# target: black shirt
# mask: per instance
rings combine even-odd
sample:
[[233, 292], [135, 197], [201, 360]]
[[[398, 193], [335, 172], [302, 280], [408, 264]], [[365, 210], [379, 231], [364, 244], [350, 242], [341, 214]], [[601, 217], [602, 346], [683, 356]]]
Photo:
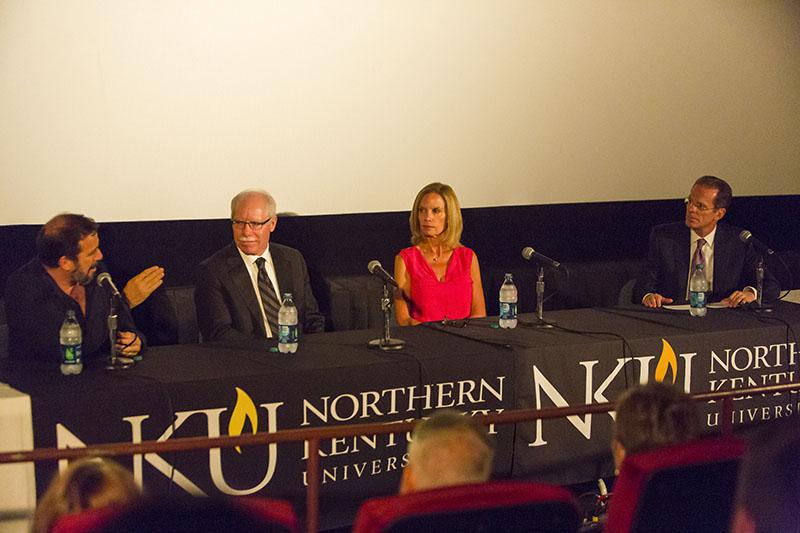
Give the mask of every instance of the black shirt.
[[[60, 358], [59, 331], [69, 309], [73, 309], [82, 331], [82, 356], [84, 361], [108, 356], [110, 352], [107, 325], [112, 293], [108, 287], [91, 283], [86, 286], [86, 315], [84, 316], [78, 303], [62, 291], [38, 259], [34, 259], [12, 274], [7, 281], [5, 293], [6, 313], [9, 331], [9, 359], [20, 361], [58, 362]], [[133, 331], [142, 338], [142, 351], [145, 346], [145, 339], [136, 328], [126, 303], [122, 301], [117, 304], [118, 331]]]

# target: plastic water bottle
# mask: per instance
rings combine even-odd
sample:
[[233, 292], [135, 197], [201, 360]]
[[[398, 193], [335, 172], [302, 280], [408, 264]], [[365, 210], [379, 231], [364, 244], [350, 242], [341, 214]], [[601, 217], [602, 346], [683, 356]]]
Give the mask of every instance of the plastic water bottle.
[[80, 374], [83, 368], [82, 359], [82, 332], [79, 323], [77, 322], [74, 310], [68, 310], [66, 317], [60, 329], [59, 337], [60, 337], [61, 362], [60, 367], [62, 374], [67, 375], [73, 375]]
[[291, 293], [284, 293], [282, 304], [279, 310], [278, 321], [278, 348], [281, 353], [296, 353], [298, 345], [298, 313], [293, 301]]
[[706, 303], [706, 294], [709, 288], [709, 285], [705, 275], [703, 264], [697, 264], [694, 271], [691, 276], [689, 285], [690, 303], [690, 315], [700, 317], [705, 316], [707, 312]]
[[518, 293], [513, 281], [513, 277], [511, 273], [506, 273], [504, 281], [500, 289], [499, 298], [499, 325], [501, 328], [514, 329], [517, 325], [517, 307]]

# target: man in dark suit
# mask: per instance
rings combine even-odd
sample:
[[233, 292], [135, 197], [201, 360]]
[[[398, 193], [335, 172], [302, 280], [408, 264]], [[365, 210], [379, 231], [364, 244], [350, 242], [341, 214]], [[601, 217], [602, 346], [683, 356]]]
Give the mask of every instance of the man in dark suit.
[[[687, 301], [689, 276], [695, 264], [703, 262], [711, 290], [708, 301], [720, 301], [730, 307], [735, 307], [754, 301], [757, 297], [755, 286], [758, 255], [751, 244], [742, 242], [739, 237], [740, 229], [719, 222], [724, 216], [732, 198], [731, 187], [723, 180], [713, 176], [703, 176], [696, 181], [686, 201], [685, 222], [660, 225], [653, 228], [649, 241], [647, 263], [637, 279], [632, 296], [632, 301], [655, 309], [669, 303]], [[769, 301], [778, 297], [779, 285], [773, 276], [765, 271], [762, 300]]]
[[277, 223], [276, 204], [271, 195], [263, 190], [246, 190], [236, 195], [231, 202], [231, 219], [234, 242], [215, 253], [199, 265], [195, 289], [195, 299], [199, 328], [204, 340], [252, 344], [253, 339], [277, 338], [277, 316], [282, 294], [291, 293], [298, 312], [298, 326], [307, 333], [324, 331], [324, 316], [320, 313], [310, 286], [306, 263], [298, 250], [269, 241]]

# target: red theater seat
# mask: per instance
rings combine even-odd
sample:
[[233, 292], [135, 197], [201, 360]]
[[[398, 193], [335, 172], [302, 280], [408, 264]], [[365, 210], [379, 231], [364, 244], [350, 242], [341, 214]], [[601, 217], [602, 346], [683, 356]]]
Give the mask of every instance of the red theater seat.
[[125, 508], [115, 506], [95, 509], [89, 509], [81, 512], [65, 515], [56, 520], [50, 530], [51, 533], [90, 533], [99, 529], [105, 525], [114, 517], [123, 512]]
[[[87, 510], [82, 512], [63, 516], [54, 525], [50, 533], [91, 533], [111, 524], [118, 518], [124, 519], [127, 512], [137, 513], [139, 517], [152, 518], [150, 525], [141, 524], [143, 530], [153, 530], [152, 525], [162, 523], [186, 527], [192, 523], [192, 516], [201, 521], [206, 510], [219, 508], [241, 514], [246, 513], [248, 524], [255, 524], [258, 531], [281, 533], [298, 533], [300, 529], [298, 520], [290, 503], [282, 500], [266, 498], [238, 498], [220, 501], [198, 498], [189, 502], [171, 501], [168, 497], [162, 506], [155, 506], [146, 502], [142, 505], [130, 507], [113, 507]], [[174, 515], [170, 518], [175, 522], [161, 521], [158, 517], [165, 513], [169, 514], [174, 508]]]
[[300, 531], [299, 522], [291, 504], [287, 501], [269, 498], [246, 498], [238, 498], [232, 501], [265, 522], [273, 526], [277, 526], [285, 529], [287, 533], [296, 533]]
[[632, 455], [625, 459], [614, 487], [604, 531], [608, 533], [647, 532], [690, 532], [694, 533], [727, 531], [729, 525], [735, 492], [738, 466], [745, 449], [744, 442], [734, 438], [719, 438], [697, 441]]
[[442, 531], [503, 531], [575, 532], [579, 526], [580, 518], [575, 498], [564, 488], [549, 485], [523, 482], [488, 482], [488, 483], [451, 487], [410, 494], [369, 499], [359, 509], [354, 528], [355, 533]]

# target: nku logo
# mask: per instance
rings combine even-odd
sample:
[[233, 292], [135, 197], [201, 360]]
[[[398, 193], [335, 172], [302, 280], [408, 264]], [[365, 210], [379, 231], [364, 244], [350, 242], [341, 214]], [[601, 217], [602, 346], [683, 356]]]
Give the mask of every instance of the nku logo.
[[[283, 402], [263, 403], [257, 407], [248, 394], [240, 388], [236, 387], [237, 399], [228, 422], [227, 434], [231, 436], [240, 436], [247, 427], [254, 435], [259, 429], [272, 433], [277, 432], [277, 412]], [[242, 496], [253, 494], [264, 488], [274, 476], [277, 460], [277, 443], [267, 445], [264, 460], [266, 464], [266, 474], [256, 485], [246, 488], [235, 488], [230, 485], [223, 474], [223, 465], [221, 448], [208, 449], [208, 470], [212, 481], [217, 490], [227, 495]], [[161, 456], [155, 453], [133, 455], [133, 474], [140, 487], [143, 481], [143, 463], [147, 463], [187, 492], [197, 496], [203, 496], [207, 494], [195, 483]], [[228, 407], [222, 407], [176, 412], [174, 423], [167, 426], [155, 440], [159, 442], [167, 441], [191, 418], [201, 418], [204, 423], [206, 436], [210, 438], [220, 437], [222, 414], [228, 411]], [[59, 422], [56, 426], [57, 448], [71, 448], [86, 447], [85, 443]], [[143, 427], [151, 415], [137, 415], [122, 418], [130, 426], [130, 442], [135, 444], [143, 442]], [[60, 460], [58, 469], [62, 471], [67, 467], [67, 460]], [[241, 455], [241, 449], [236, 446], [236, 451]], [[263, 417], [260, 421], [259, 412]], [[260, 423], [265, 427], [259, 428]]]
[[[582, 360], [577, 363], [582, 368], [584, 391], [583, 404], [610, 402], [605, 395], [607, 390], [615, 381], [630, 378], [632, 383], [646, 383], [650, 380], [652, 363], [655, 358], [652, 354], [642, 356], [617, 358], [614, 368], [606, 375], [599, 374], [597, 370], [600, 359]], [[698, 353], [677, 354], [667, 340], [662, 338], [662, 349], [652, 376], [655, 381], [677, 383], [679, 375], [679, 358], [684, 362], [682, 379], [684, 390], [689, 393], [692, 374], [692, 360]], [[543, 407], [543, 398], [547, 397], [556, 407], [568, 407], [569, 404], [563, 395], [537, 365], [532, 365], [533, 384], [536, 410]], [[589, 413], [581, 416], [575, 415], [566, 418], [587, 440], [591, 439], [592, 423], [593, 414]], [[542, 420], [536, 420], [535, 437], [529, 446], [543, 446], [548, 443], [543, 437]], [[570, 375], [567, 379], [574, 381], [576, 376]], [[632, 370], [633, 378], [625, 374]], [[610, 411], [609, 415], [614, 419], [615, 413]]]

